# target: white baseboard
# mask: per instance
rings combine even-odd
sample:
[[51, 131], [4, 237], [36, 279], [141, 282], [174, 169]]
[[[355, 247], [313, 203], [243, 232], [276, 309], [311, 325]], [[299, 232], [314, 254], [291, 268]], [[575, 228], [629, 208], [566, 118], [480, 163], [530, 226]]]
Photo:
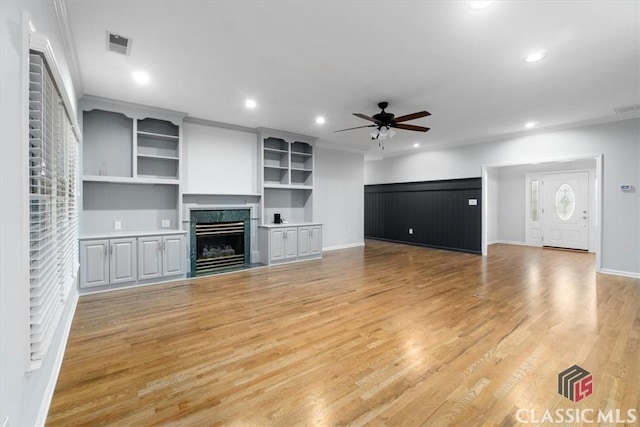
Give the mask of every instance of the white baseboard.
[[147, 279], [147, 281], [137, 282], [132, 282], [131, 284], [123, 285], [118, 284], [112, 285], [105, 285], [109, 288], [96, 289], [90, 288], [82, 288], [79, 293], [81, 296], [97, 294], [136, 288], [172, 283], [189, 279], [185, 274], [172, 276], [167, 278]]
[[[46, 387], [36, 421], [36, 426], [44, 426], [45, 424], [48, 413], [58, 379], [66, 348], [79, 297], [79, 292], [75, 291], [72, 297], [71, 305], [67, 320], [63, 327], [62, 335], [57, 354], [56, 353], [52, 374]], [[73, 285], [77, 287], [77, 283]]]
[[505, 244], [523, 246], [530, 246], [526, 244], [526, 242], [515, 241], [501, 240], [495, 240], [490, 242], [489, 241], [488, 245], [499, 244]]
[[640, 273], [630, 272], [626, 271], [622, 271], [610, 269], [601, 269], [598, 273], [613, 275], [640, 279]]
[[323, 251], [330, 251], [344, 249], [359, 247], [361, 247], [365, 246], [365, 242], [361, 242], [357, 243], [351, 244], [332, 246], [328, 247], [323, 247]]

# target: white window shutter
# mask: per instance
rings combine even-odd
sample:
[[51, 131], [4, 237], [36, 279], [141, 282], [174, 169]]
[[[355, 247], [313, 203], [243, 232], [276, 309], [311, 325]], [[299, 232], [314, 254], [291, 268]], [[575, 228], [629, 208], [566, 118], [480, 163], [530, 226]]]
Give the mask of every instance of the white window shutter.
[[75, 280], [78, 267], [78, 217], [77, 194], [78, 170], [78, 142], [69, 114], [65, 106], [42, 53], [32, 50], [29, 59], [29, 165], [30, 265], [30, 322], [31, 356], [32, 368], [37, 368], [46, 353], [59, 322], [64, 305]]

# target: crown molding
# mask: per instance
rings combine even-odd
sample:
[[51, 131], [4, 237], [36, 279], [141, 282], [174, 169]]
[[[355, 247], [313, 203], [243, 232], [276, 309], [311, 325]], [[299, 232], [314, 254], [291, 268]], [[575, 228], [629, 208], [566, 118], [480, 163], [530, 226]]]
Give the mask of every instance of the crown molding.
[[300, 134], [292, 132], [279, 130], [269, 128], [259, 127], [255, 129], [259, 135], [263, 138], [271, 137], [280, 138], [287, 140], [299, 140], [303, 142], [308, 142], [313, 144], [317, 139], [317, 137]]
[[66, 4], [66, 0], [53, 0], [53, 2], [59, 28], [61, 35], [63, 47], [68, 64], [71, 77], [73, 83], [77, 98], [80, 98], [84, 92], [81, 73], [73, 35], [68, 16]]
[[183, 112], [154, 107], [135, 103], [91, 95], [84, 95], [79, 101], [79, 106], [81, 111], [90, 111], [96, 109], [106, 109], [112, 111], [117, 111], [128, 117], [139, 119], [143, 119], [151, 117], [157, 119], [169, 121], [176, 125], [180, 126], [187, 113]]
[[244, 126], [228, 123], [198, 118], [190, 116], [186, 116], [184, 119], [184, 123], [194, 124], [204, 126], [219, 128], [238, 131], [256, 134], [258, 133], [256, 129]]
[[367, 150], [348, 146], [340, 145], [336, 143], [329, 142], [322, 140], [317, 140], [314, 145], [318, 147], [332, 150], [350, 152], [350, 153], [365, 154]]
[[634, 111], [627, 113], [617, 114], [585, 120], [558, 124], [532, 129], [506, 133], [464, 140], [456, 142], [441, 143], [427, 146], [420, 150], [406, 150], [395, 152], [380, 156], [370, 156], [365, 160], [380, 160], [386, 158], [409, 155], [415, 153], [460, 147], [493, 142], [533, 135], [543, 134], [556, 131], [579, 128], [621, 121], [637, 119], [640, 118], [640, 111]]

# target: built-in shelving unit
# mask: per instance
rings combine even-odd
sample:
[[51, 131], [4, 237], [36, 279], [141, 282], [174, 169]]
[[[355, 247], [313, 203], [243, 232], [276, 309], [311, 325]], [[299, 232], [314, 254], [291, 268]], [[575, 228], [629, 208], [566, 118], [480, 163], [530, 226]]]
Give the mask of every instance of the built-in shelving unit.
[[302, 142], [298, 141], [292, 142], [273, 136], [267, 136], [262, 138], [263, 180], [263, 184], [265, 188], [307, 188], [311, 189], [313, 185], [313, 149], [310, 142]]
[[179, 126], [167, 121], [147, 118], [137, 121], [136, 141], [137, 175], [140, 178], [156, 179], [161, 180], [163, 179], [174, 180], [179, 178], [179, 145], [180, 141]]
[[259, 129], [258, 136], [259, 155], [261, 167], [261, 186], [263, 191], [261, 223], [267, 225], [273, 223], [274, 213], [279, 213], [283, 219], [289, 223], [300, 223], [312, 221], [313, 202], [313, 177], [314, 167], [313, 144], [315, 138], [307, 136], [266, 129]]
[[130, 232], [179, 230], [181, 226], [181, 135], [181, 125], [185, 114], [181, 113], [91, 96], [85, 96], [80, 100], [81, 116], [83, 127], [82, 166], [82, 206], [80, 226], [81, 236], [88, 235]]

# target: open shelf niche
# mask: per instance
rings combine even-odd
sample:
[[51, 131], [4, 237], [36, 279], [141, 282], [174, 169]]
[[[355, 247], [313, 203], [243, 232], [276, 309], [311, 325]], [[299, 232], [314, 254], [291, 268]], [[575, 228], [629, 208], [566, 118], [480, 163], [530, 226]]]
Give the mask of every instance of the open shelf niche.
[[263, 190], [261, 224], [273, 224], [274, 213], [279, 213], [283, 219], [289, 223], [303, 223], [313, 221], [313, 175], [314, 167], [313, 144], [316, 138], [308, 136], [267, 129], [258, 129], [258, 155], [260, 168], [261, 186]]
[[181, 126], [185, 113], [165, 110], [93, 96], [85, 96], [79, 101], [83, 131], [82, 156], [82, 208], [80, 222], [80, 234], [177, 229], [181, 228], [181, 190], [180, 186], [181, 168]]

